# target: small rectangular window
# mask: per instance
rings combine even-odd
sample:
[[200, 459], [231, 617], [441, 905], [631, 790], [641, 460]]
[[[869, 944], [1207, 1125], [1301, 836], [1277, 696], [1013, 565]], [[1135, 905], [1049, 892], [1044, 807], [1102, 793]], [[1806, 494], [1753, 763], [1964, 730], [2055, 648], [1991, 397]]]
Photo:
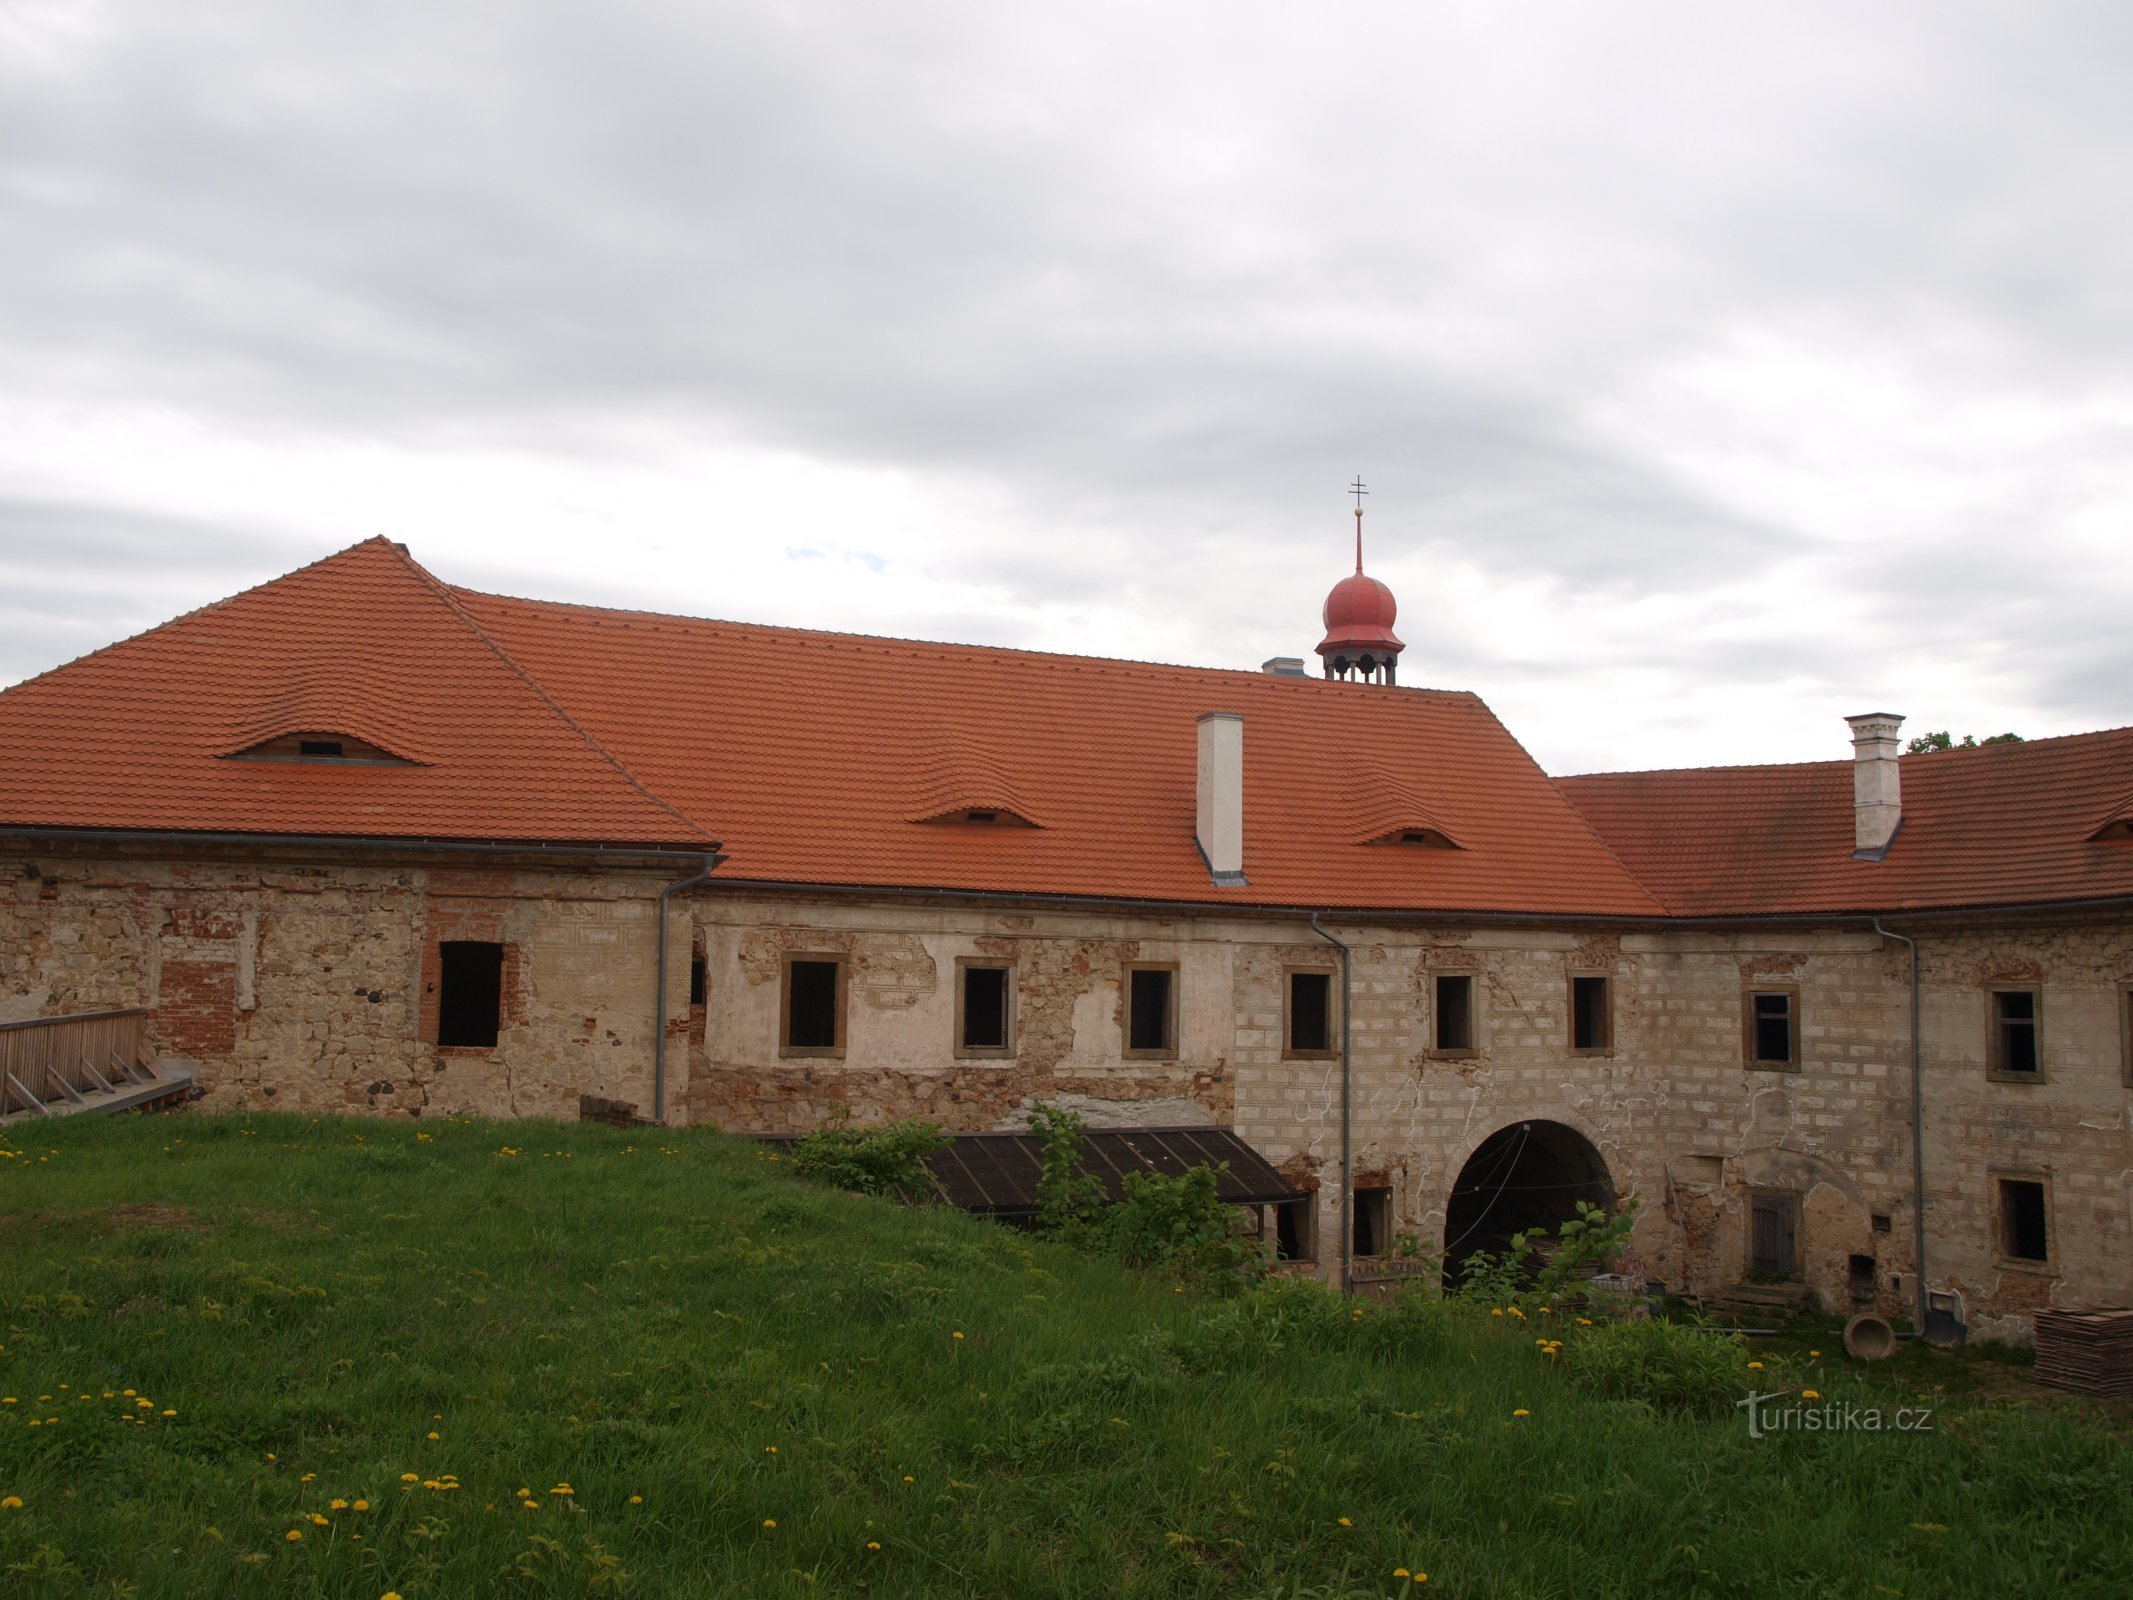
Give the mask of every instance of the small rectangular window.
[[1332, 994], [1333, 973], [1325, 971], [1293, 970], [1287, 973], [1285, 1055], [1289, 1057], [1325, 1057], [1334, 1054]]
[[1764, 1069], [1785, 1069], [1798, 1064], [1797, 989], [1752, 989], [1746, 996], [1746, 1044], [1748, 1065]]
[[1126, 1054], [1146, 1056], [1167, 1056], [1175, 1054], [1176, 1020], [1176, 969], [1168, 966], [1143, 966], [1127, 968], [1127, 1023]]
[[484, 941], [444, 941], [439, 944], [438, 1042], [439, 1047], [494, 1048], [498, 1042], [501, 1016], [503, 945]]
[[2008, 1261], [2044, 1265], [2050, 1262], [2048, 1204], [2045, 1183], [2039, 1180], [2001, 1177], [1995, 1180], [1997, 1192], [1996, 1243], [2000, 1256]]
[[1355, 1257], [1376, 1257], [1389, 1252], [1391, 1242], [1392, 1189], [1384, 1187], [1356, 1188], [1353, 1195], [1353, 1219], [1352, 1252]]
[[1291, 1261], [1310, 1261], [1315, 1259], [1315, 1232], [1311, 1197], [1274, 1205], [1276, 1259]]
[[1435, 975], [1433, 987], [1435, 1051], [1448, 1054], [1470, 1054], [1474, 1052], [1476, 1035], [1474, 1011], [1475, 980], [1472, 974], [1440, 974]]
[[1571, 977], [1571, 1048], [1578, 1053], [1603, 1054], [1612, 1050], [1611, 980], [1605, 975], [1581, 975]]
[[2035, 988], [1989, 990], [1991, 1033], [1989, 1044], [1990, 1070], [1995, 1074], [2032, 1079], [2041, 1073], [2039, 993]]
[[318, 740], [306, 739], [299, 741], [299, 755], [305, 757], [342, 758], [344, 754], [343, 742], [336, 740]]
[[786, 957], [782, 1053], [788, 1055], [842, 1055], [844, 1047], [845, 1000], [845, 962], [841, 957], [796, 955]]
[[1005, 1056], [1012, 1053], [1012, 969], [1002, 965], [966, 962], [959, 964], [960, 987], [958, 997], [957, 1054], [969, 1056]]
[[692, 955], [690, 969], [689, 1003], [692, 1008], [704, 1006], [707, 1002], [707, 961], [703, 952], [699, 951]]

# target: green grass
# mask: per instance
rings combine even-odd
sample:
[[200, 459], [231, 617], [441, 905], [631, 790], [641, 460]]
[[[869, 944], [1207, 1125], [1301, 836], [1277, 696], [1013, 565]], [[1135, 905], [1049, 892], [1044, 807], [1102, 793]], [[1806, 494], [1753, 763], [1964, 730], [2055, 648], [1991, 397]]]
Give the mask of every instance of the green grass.
[[[503, 1595], [1177, 1596], [2113, 1595], [2133, 1593], [2133, 1460], [2121, 1423], [2076, 1406], [1941, 1398], [1932, 1434], [1794, 1433], [1754, 1442], [1739, 1415], [1684, 1421], [1580, 1391], [1516, 1319], [1315, 1307], [1309, 1297], [1213, 1303], [949, 1211], [909, 1211], [803, 1186], [750, 1145], [701, 1133], [625, 1134], [595, 1126], [169, 1117], [16, 1127], [0, 1167], [0, 1398], [0, 1532], [0, 1595], [447, 1597]], [[1813, 1386], [1832, 1401], [1918, 1403], [1841, 1361], [1831, 1340], [1821, 1360], [1774, 1350], [1741, 1389]]]

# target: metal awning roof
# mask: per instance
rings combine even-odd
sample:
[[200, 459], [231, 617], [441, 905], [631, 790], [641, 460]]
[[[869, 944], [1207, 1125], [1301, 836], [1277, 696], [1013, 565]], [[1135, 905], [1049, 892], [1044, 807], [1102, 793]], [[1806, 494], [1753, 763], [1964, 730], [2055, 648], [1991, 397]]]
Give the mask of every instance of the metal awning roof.
[[[1228, 1165], [1216, 1191], [1221, 1199], [1237, 1206], [1302, 1200], [1306, 1193], [1284, 1178], [1265, 1158], [1229, 1129], [1197, 1127], [1146, 1129], [1090, 1129], [1081, 1138], [1081, 1170], [1100, 1181], [1108, 1198], [1118, 1199], [1126, 1173], [1140, 1171], [1176, 1176], [1200, 1165]], [[1037, 1187], [1041, 1173], [1041, 1139], [1032, 1132], [954, 1134], [951, 1144], [927, 1159], [947, 1201], [979, 1214], [1024, 1217], [1038, 1213]], [[765, 1141], [791, 1145], [798, 1136], [767, 1136]]]

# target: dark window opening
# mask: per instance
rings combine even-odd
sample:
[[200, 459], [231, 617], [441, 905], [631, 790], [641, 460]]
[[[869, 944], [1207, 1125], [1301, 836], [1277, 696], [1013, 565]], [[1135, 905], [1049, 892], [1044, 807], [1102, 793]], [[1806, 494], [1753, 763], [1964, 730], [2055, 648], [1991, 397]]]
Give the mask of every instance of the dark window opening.
[[1848, 1287], [1850, 1295], [1856, 1299], [1869, 1299], [1874, 1295], [1877, 1266], [1875, 1258], [1870, 1255], [1853, 1254], [1849, 1256]]
[[1009, 1046], [1009, 969], [1002, 967], [967, 966], [962, 969], [963, 989], [961, 1047], [966, 1050], [1006, 1050]]
[[1892, 1232], [1892, 1217], [1888, 1214], [1876, 1213], [1871, 1215], [1871, 1223], [1872, 1231], [1882, 1234], [1888, 1234]]
[[1473, 979], [1471, 975], [1440, 975], [1434, 981], [1435, 1013], [1435, 1048], [1441, 1051], [1471, 1051], [1474, 1047], [1473, 1006]]
[[788, 966], [786, 1047], [793, 1049], [834, 1050], [842, 1044], [839, 1031], [842, 964], [834, 960], [792, 960]]
[[1288, 1050], [1295, 1054], [1323, 1054], [1332, 1050], [1331, 1015], [1331, 974], [1319, 972], [1294, 972], [1289, 975]]
[[1993, 1012], [1993, 1071], [2035, 1075], [2039, 1070], [2037, 997], [2033, 991], [1994, 991], [1991, 997]]
[[1751, 1060], [1759, 1064], [1790, 1065], [1796, 1058], [1793, 1004], [1794, 998], [1790, 992], [1755, 992], [1751, 994]]
[[438, 1046], [492, 1048], [498, 1043], [501, 1013], [503, 945], [481, 941], [443, 941], [439, 947]]
[[1129, 974], [1129, 1019], [1128, 1046], [1129, 1050], [1167, 1053], [1173, 1049], [1173, 973], [1166, 969], [1132, 969]]
[[1751, 1196], [1751, 1232], [1750, 1267], [1752, 1276], [1789, 1279], [1797, 1275], [1797, 1206], [1794, 1196], [1787, 1194]]
[[705, 955], [700, 951], [692, 955], [690, 966], [689, 1003], [692, 1007], [701, 1007], [707, 1003], [707, 961]]
[[1313, 1231], [1311, 1225], [1311, 1201], [1307, 1199], [1277, 1204], [1274, 1208], [1276, 1229], [1276, 1255], [1279, 1260], [1308, 1261], [1313, 1259]]
[[967, 821], [983, 825], [997, 822], [998, 812], [990, 810], [974, 810], [967, 811]]
[[1586, 1051], [1600, 1051], [1611, 1047], [1610, 981], [1605, 975], [1572, 978], [1572, 1049]]
[[306, 757], [342, 758], [344, 754], [343, 742], [336, 740], [307, 740], [299, 740], [299, 755]]
[[2042, 1263], [2049, 1260], [2049, 1247], [2045, 1188], [2042, 1182], [2002, 1178], [1998, 1181], [2001, 1254], [2011, 1259]]
[[1387, 1253], [1391, 1242], [1392, 1192], [1389, 1187], [1356, 1188], [1353, 1195], [1352, 1254], [1357, 1257], [1375, 1257]]

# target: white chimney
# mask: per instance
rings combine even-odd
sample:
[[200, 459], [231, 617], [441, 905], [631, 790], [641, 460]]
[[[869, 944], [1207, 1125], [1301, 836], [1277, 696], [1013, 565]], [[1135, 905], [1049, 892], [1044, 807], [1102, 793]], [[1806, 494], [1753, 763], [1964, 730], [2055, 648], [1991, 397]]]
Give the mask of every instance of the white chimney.
[[1198, 736], [1197, 787], [1197, 842], [1216, 885], [1240, 886], [1246, 883], [1243, 871], [1243, 728], [1240, 714], [1212, 711], [1197, 718]]
[[1882, 860], [1901, 822], [1898, 733], [1904, 718], [1888, 712], [1853, 715], [1846, 719], [1852, 730], [1854, 753], [1855, 857]]

